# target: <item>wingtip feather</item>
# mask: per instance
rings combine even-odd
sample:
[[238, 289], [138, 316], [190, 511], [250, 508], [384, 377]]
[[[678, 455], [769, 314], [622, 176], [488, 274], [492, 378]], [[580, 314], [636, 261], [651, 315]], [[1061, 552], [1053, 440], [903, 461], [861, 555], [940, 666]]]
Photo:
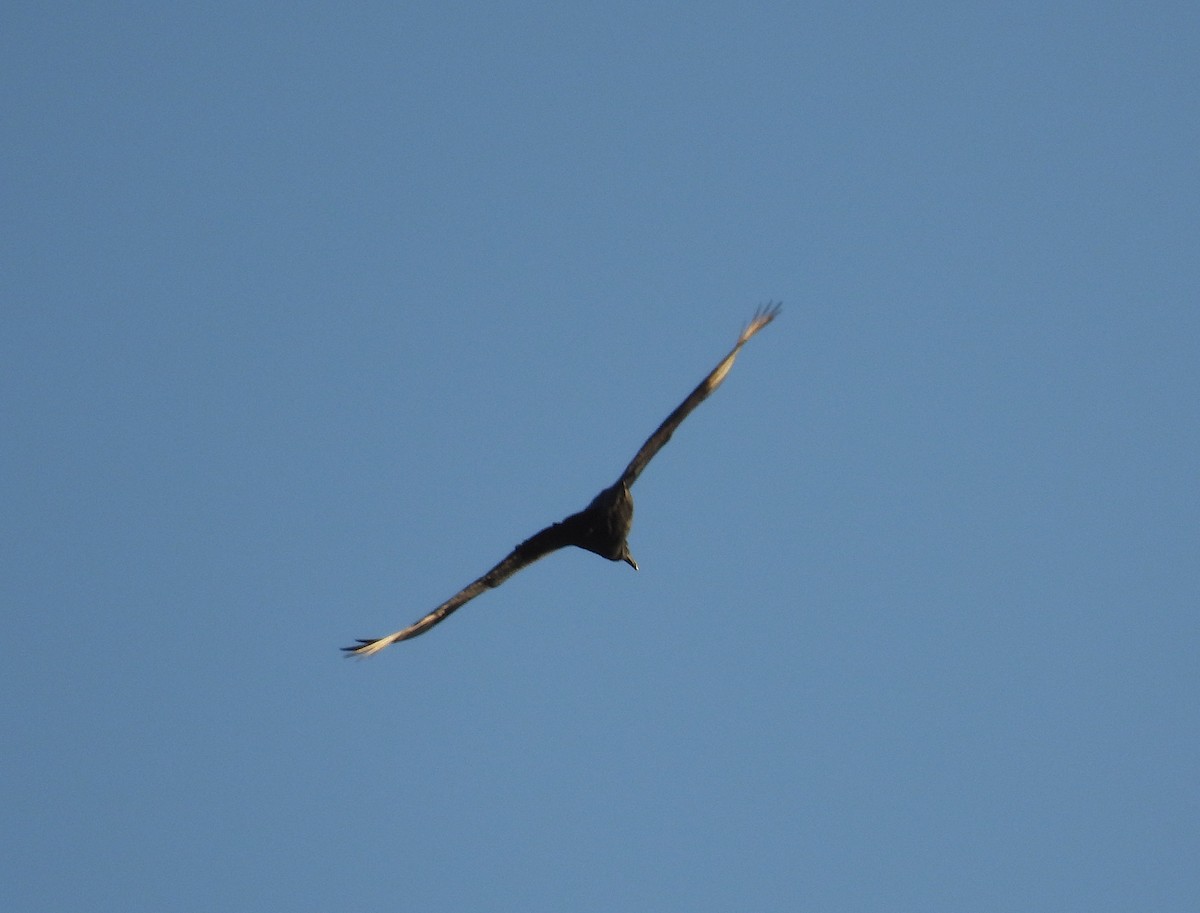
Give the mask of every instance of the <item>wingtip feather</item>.
[[742, 333], [740, 343], [745, 342], [775, 319], [781, 311], [782, 303], [769, 302], [764, 306], [760, 306], [755, 312], [750, 322]]
[[386, 637], [376, 640], [358, 639], [357, 644], [350, 646], [341, 648], [347, 657], [363, 657], [372, 655], [378, 652], [387, 646], [393, 641]]

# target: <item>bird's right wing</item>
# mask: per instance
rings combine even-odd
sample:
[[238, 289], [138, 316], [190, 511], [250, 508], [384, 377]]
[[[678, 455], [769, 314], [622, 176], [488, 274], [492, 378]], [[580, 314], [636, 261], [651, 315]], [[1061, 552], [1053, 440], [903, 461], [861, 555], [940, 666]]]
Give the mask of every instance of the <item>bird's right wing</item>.
[[391, 644], [415, 637], [435, 626], [463, 605], [487, 589], [496, 587], [520, 570], [549, 553], [572, 543], [569, 527], [566, 520], [545, 528], [515, 547], [512, 552], [490, 570], [410, 626], [379, 639], [358, 641], [356, 645], [342, 648], [348, 655], [359, 656], [373, 655]]
[[620, 480], [628, 487], [632, 485], [648, 463], [669, 440], [676, 429], [690, 413], [718, 387], [731, 368], [741, 347], [758, 332], [770, 323], [779, 313], [782, 304], [769, 304], [757, 311], [751, 321], [742, 332], [733, 348], [713, 370], [661, 424], [643, 445], [624, 471]]

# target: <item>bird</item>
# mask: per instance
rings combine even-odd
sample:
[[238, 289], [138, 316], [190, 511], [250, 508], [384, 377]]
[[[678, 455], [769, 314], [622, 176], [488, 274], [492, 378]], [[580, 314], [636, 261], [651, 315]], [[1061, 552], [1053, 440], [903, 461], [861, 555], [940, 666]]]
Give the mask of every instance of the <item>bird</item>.
[[349, 656], [365, 657], [375, 654], [392, 644], [413, 638], [428, 631], [485, 590], [497, 587], [516, 573], [544, 556], [567, 546], [579, 547], [614, 562], [624, 562], [637, 571], [639, 567], [629, 548], [627, 538], [632, 525], [634, 506], [630, 489], [650, 461], [669, 440], [684, 419], [722, 383], [743, 346], [778, 316], [782, 304], [771, 302], [756, 311], [731, 350], [649, 437], [613, 484], [599, 492], [587, 507], [543, 529], [516, 545], [508, 555], [488, 571], [411, 625], [379, 639], [359, 639], [354, 645], [342, 648]]

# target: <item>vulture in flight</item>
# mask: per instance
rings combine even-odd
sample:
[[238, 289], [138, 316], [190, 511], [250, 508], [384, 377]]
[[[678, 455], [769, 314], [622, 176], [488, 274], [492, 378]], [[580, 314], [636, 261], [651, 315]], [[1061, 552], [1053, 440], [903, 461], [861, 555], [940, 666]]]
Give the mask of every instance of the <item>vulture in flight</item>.
[[741, 347], [774, 319], [780, 311], [780, 304], [770, 304], [758, 310], [733, 347], [723, 359], [649, 437], [613, 485], [601, 491], [586, 508], [543, 529], [519, 544], [498, 564], [412, 625], [378, 639], [358, 641], [356, 645], [343, 648], [349, 655], [364, 656], [375, 654], [391, 644], [422, 634], [442, 621], [459, 608], [486, 590], [498, 586], [518, 571], [553, 551], [569, 546], [582, 548], [615, 562], [625, 562], [636, 570], [638, 566], [629, 549], [627, 541], [633, 518], [633, 501], [630, 489], [648, 463], [668, 441], [685, 418], [719, 386], [731, 368]]

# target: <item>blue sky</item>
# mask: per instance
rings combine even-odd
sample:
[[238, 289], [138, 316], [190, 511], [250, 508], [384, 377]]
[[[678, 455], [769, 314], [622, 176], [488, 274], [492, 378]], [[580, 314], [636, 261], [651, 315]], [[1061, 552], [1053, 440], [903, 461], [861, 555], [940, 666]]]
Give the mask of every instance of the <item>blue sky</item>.
[[[462, 910], [1185, 911], [1200, 908], [1200, 517], [1196, 466], [1200, 443], [1200, 13], [1194, 3], [1016, 3], [998, 4], [453, 3], [361, 4], [15, 4], [2, 13], [3, 187], [0, 361], [4, 741], [0, 756], [6, 906], [16, 910]], [[363, 663], [342, 660], [339, 646], [404, 626], [492, 565], [523, 537], [587, 503], [726, 350], [756, 307], [774, 298], [785, 309], [638, 480], [632, 545], [640, 573], [575, 550], [547, 557], [424, 636]]]

